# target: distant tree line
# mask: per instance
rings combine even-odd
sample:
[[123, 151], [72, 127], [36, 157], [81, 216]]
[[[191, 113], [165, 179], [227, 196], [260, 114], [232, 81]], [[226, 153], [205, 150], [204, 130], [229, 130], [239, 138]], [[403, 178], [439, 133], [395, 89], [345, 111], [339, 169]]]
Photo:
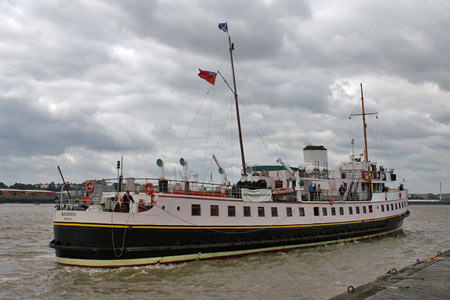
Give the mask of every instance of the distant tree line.
[[[409, 194], [409, 199], [426, 200], [437, 200], [441, 199], [439, 194], [427, 193], [424, 194]], [[450, 197], [450, 195], [448, 194], [442, 194], [443, 199], [449, 199]]]
[[[34, 184], [14, 183], [15, 184], [9, 186], [4, 183], [5, 182], [0, 182], [0, 188], [8, 189], [29, 190], [45, 190], [57, 192], [62, 190], [61, 189], [62, 184], [53, 182], [49, 183], [42, 184], [42, 183], [38, 184]], [[75, 183], [70, 183], [70, 189], [75, 190], [82, 189], [85, 187], [81, 184]]]

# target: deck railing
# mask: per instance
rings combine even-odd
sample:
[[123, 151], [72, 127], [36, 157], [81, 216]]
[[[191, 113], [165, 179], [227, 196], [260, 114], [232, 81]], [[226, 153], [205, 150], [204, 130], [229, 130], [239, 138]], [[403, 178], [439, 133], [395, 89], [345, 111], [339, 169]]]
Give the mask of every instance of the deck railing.
[[[86, 191], [81, 199], [70, 199], [61, 193], [61, 198], [57, 206], [58, 209], [73, 209], [78, 207], [82, 209], [90, 206], [107, 202], [105, 207], [110, 207], [120, 199], [126, 191], [130, 191], [132, 195], [138, 193], [150, 192], [166, 194], [203, 197], [216, 198], [216, 199], [229, 198], [241, 199], [241, 188], [256, 188], [240, 185], [226, 185], [222, 184], [153, 178], [126, 178], [120, 188], [117, 179], [90, 180], [86, 181]], [[313, 192], [301, 190], [302, 201], [369, 201], [368, 192], [355, 192], [347, 191], [346, 195], [341, 196], [338, 191], [333, 191], [325, 190]], [[403, 197], [406, 197], [408, 191], [403, 191], [391, 189], [389, 192], [377, 192], [373, 193], [372, 200], [392, 200], [399, 192], [403, 192]], [[276, 202], [294, 202], [298, 201], [296, 193], [292, 190], [290, 193], [278, 194], [274, 190], [272, 199]], [[110, 193], [111, 196], [107, 199], [104, 198], [105, 193]]]

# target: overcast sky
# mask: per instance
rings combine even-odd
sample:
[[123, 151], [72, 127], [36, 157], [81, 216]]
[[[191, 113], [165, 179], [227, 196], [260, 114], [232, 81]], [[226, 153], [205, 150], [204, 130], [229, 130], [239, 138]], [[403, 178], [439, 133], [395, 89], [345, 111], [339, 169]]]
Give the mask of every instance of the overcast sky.
[[199, 173], [201, 181], [219, 177], [211, 156], [214, 152], [233, 181], [239, 180], [240, 158], [233, 96], [220, 77], [213, 86], [198, 77], [198, 68], [211, 71], [220, 71], [231, 84], [227, 34], [217, 28], [218, 23], [226, 21], [235, 47], [234, 55], [247, 164], [275, 164], [278, 156], [294, 167], [303, 161], [301, 149], [307, 145], [322, 145], [327, 148], [330, 167], [347, 158], [352, 151], [350, 140], [354, 137], [356, 154], [363, 151], [361, 118], [348, 118], [351, 113], [359, 113], [361, 109], [359, 83], [363, 83], [367, 112], [379, 112], [379, 117], [368, 116], [369, 159], [394, 169], [400, 178], [407, 178], [410, 192], [438, 192], [441, 180], [444, 192], [450, 192], [450, 34], [450, 1], [203, 1], [2, 1], [0, 6], [0, 181], [10, 185], [16, 182], [33, 183], [60, 181], [57, 165], [61, 166], [67, 181], [81, 182], [87, 179], [116, 177], [116, 161], [124, 157], [124, 176], [145, 177], [157, 176], [156, 158], [165, 160], [167, 176], [178, 175], [180, 157], [188, 159], [191, 173]]

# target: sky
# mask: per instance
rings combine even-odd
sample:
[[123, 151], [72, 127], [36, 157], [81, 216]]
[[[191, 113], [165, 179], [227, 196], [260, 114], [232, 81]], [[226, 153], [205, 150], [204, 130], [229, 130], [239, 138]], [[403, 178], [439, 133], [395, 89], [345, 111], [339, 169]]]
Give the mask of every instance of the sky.
[[410, 193], [439, 192], [440, 180], [444, 192], [450, 192], [450, 34], [450, 1], [196, 1], [100, 1], [16, 1], [0, 0], [0, 181], [6, 184], [60, 182], [57, 166], [61, 166], [67, 182], [81, 182], [88, 179], [112, 178], [116, 176], [116, 162], [123, 157], [125, 177], [158, 177], [156, 159], [163, 158], [167, 177], [179, 177], [181, 156], [188, 161], [190, 174], [199, 174], [201, 180], [220, 179], [212, 157], [214, 153], [232, 181], [238, 181], [241, 165], [233, 94], [219, 75], [214, 86], [196, 76], [199, 68], [221, 73], [232, 86], [227, 34], [217, 28], [219, 22], [227, 22], [232, 41], [246, 160], [247, 164], [275, 164], [278, 157], [294, 167], [303, 161], [302, 149], [308, 145], [322, 145], [327, 148], [330, 169], [339, 161], [346, 161], [352, 152], [351, 140], [355, 139], [354, 152], [358, 155], [363, 152], [362, 123], [360, 117], [348, 117], [361, 112], [360, 82], [363, 86], [366, 112], [378, 112], [367, 117], [369, 160], [395, 170], [399, 179], [406, 178]]

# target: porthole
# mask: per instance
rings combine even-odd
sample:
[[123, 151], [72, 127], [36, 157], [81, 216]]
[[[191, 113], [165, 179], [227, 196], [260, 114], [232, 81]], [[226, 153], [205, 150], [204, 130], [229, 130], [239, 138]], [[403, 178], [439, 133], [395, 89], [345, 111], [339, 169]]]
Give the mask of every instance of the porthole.
[[165, 210], [165, 206], [162, 206], [162, 209]]
[[177, 211], [179, 211], [180, 210], [180, 206], [177, 206]]

